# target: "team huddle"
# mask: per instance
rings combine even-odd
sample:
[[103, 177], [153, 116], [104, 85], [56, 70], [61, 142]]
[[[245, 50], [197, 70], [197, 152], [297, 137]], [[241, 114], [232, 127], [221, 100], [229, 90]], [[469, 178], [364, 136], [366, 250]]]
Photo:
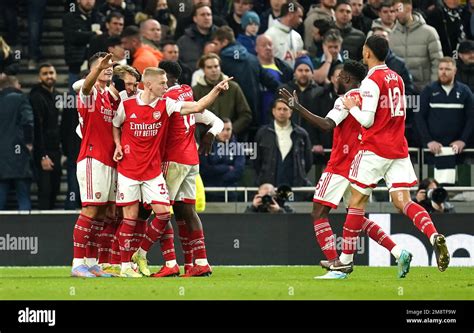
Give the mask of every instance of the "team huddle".
[[[74, 228], [74, 254], [72, 276], [83, 277], [134, 277], [151, 276], [155, 277], [176, 276], [180, 274], [174, 248], [173, 230], [170, 223], [170, 206], [173, 205], [185, 259], [185, 277], [210, 275], [212, 271], [207, 259], [202, 225], [194, 209], [196, 176], [199, 172], [199, 162], [196, 142], [194, 136], [196, 122], [211, 126], [201, 143], [204, 150], [209, 150], [213, 139], [223, 128], [222, 121], [205, 108], [211, 105], [220, 92], [228, 89], [228, 79], [222, 81], [207, 95], [195, 103], [191, 88], [177, 83], [181, 69], [177, 63], [163, 61], [158, 68], [146, 68], [142, 76], [143, 90], [137, 89], [141, 76], [133, 67], [119, 66], [114, 69], [110, 54], [98, 53], [89, 60], [90, 72], [85, 79], [74, 86], [79, 90], [78, 112], [80, 116], [80, 127], [77, 132], [82, 136], [81, 148], [77, 163], [77, 172], [83, 208]], [[158, 273], [151, 274], [146, 257], [151, 246], [159, 240], [165, 263]], [[109, 85], [114, 74], [120, 76], [121, 84]], [[155, 214], [148, 226], [147, 221], [151, 211]], [[118, 91], [117, 86], [123, 86], [124, 90]]]
[[[199, 150], [209, 151], [213, 139], [223, 128], [223, 122], [207, 109], [221, 92], [227, 90], [229, 78], [216, 85], [208, 94], [195, 103], [191, 87], [178, 84], [180, 69], [178, 63], [162, 61], [158, 68], [145, 68], [142, 78], [136, 70], [128, 66], [112, 68], [111, 55], [98, 53], [89, 60], [91, 71], [85, 79], [76, 85], [79, 97], [81, 148], [77, 163], [77, 172], [83, 208], [74, 228], [74, 253], [72, 277], [140, 277], [145, 276], [160, 277], [181, 275], [174, 249], [174, 232], [170, 222], [172, 205], [184, 254], [184, 277], [211, 275], [212, 270], [207, 260], [202, 224], [195, 210], [195, 179], [199, 172], [198, 150], [194, 136], [196, 122], [212, 126], [203, 138]], [[398, 276], [402, 278], [409, 272], [412, 255], [408, 250], [400, 247], [377, 225], [365, 217], [365, 207], [372, 190], [381, 179], [385, 179], [394, 206], [411, 219], [416, 227], [429, 238], [434, 250], [439, 270], [444, 271], [449, 264], [450, 257], [444, 236], [438, 233], [428, 213], [411, 199], [409, 189], [418, 182], [408, 154], [408, 146], [405, 137], [405, 92], [403, 79], [383, 63], [389, 50], [387, 40], [377, 36], [370, 36], [363, 47], [363, 59], [369, 71], [360, 63], [348, 60], [338, 78], [340, 96], [326, 118], [320, 118], [300, 105], [295, 93], [280, 89], [280, 99], [322, 131], [334, 130], [332, 152], [326, 169], [316, 186], [312, 214], [316, 239], [326, 258], [320, 265], [329, 271], [322, 279], [344, 279], [353, 271], [353, 259], [359, 234], [361, 230], [389, 251], [398, 263]], [[335, 237], [328, 220], [330, 210], [337, 207], [343, 197], [348, 205], [348, 213], [343, 229], [343, 252], [338, 256]], [[148, 268], [147, 253], [155, 242], [160, 243], [165, 265], [153, 275]], [[120, 77], [120, 84], [108, 85], [114, 75]], [[148, 224], [150, 209], [155, 215]], [[141, 80], [144, 90], [136, 89]]]

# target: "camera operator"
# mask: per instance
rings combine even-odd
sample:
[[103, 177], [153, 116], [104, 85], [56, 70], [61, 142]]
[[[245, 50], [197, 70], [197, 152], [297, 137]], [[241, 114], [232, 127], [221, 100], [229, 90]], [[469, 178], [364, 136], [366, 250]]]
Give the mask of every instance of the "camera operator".
[[426, 178], [420, 182], [416, 195], [413, 201], [416, 202], [426, 209], [430, 214], [435, 213], [444, 213], [453, 212], [454, 208], [452, 204], [448, 202], [448, 193], [444, 188], [440, 187], [438, 182], [432, 178]]
[[260, 185], [257, 195], [255, 195], [251, 205], [248, 206], [245, 212], [248, 213], [293, 213], [294, 209], [285, 203], [289, 198], [292, 193], [290, 187], [284, 185], [279, 187], [276, 192], [274, 185], [267, 183]]

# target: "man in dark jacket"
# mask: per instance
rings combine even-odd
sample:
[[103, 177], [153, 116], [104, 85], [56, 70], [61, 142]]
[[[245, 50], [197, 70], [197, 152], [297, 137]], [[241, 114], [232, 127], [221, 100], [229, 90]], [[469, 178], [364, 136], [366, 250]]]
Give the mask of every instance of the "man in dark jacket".
[[342, 50], [344, 59], [350, 58], [358, 61], [362, 59], [362, 48], [365, 42], [366, 37], [363, 32], [352, 27], [351, 18], [352, 20], [352, 8], [348, 0], [338, 0], [335, 9], [335, 22], [336, 26], [339, 30], [343, 39]]
[[206, 42], [210, 41], [213, 33], [217, 27], [213, 24], [213, 20], [211, 8], [208, 6], [203, 4], [199, 4], [194, 8], [193, 15], [192, 14], [194, 23], [188, 28], [185, 30], [185, 34], [176, 41], [180, 51], [180, 60], [184, 62], [187, 66], [193, 70], [195, 70], [197, 66], [197, 62], [201, 56]]
[[100, 13], [94, 10], [95, 0], [79, 0], [73, 11], [66, 13], [63, 18], [63, 25], [65, 56], [65, 61], [69, 68], [69, 76], [68, 80], [69, 88], [72, 89], [72, 84], [78, 80], [81, 66], [86, 59], [87, 46], [89, 43], [92, 36], [99, 35], [103, 33], [99, 30], [102, 17]]
[[135, 12], [133, 8], [130, 8], [130, 4], [123, 0], [106, 0], [106, 2], [101, 6], [99, 10], [103, 16], [107, 16], [113, 12], [119, 12], [124, 18], [124, 26], [129, 26], [135, 24]]
[[87, 57], [88, 59], [98, 52], [107, 52], [107, 42], [110, 37], [120, 37], [124, 27], [124, 19], [123, 15], [119, 12], [112, 12], [107, 15], [105, 21], [105, 25], [106, 31], [102, 34], [93, 36], [90, 40]]
[[311, 143], [308, 133], [301, 127], [291, 122], [292, 111], [283, 99], [276, 99], [272, 109], [272, 113], [275, 121], [260, 128], [256, 135], [257, 151], [255, 162], [255, 167], [257, 175], [256, 184], [260, 185], [264, 183], [270, 183], [279, 186], [285, 184], [291, 186], [310, 186], [310, 182], [307, 175], [312, 165]]
[[55, 88], [56, 78], [56, 71], [53, 65], [49, 64], [42, 64], [39, 69], [39, 79], [40, 83], [34, 86], [30, 93], [30, 100], [33, 110], [35, 124], [34, 157], [36, 170], [38, 189], [38, 208], [41, 210], [53, 210], [60, 187], [61, 169], [60, 133], [59, 126], [59, 115], [60, 111], [57, 105], [57, 97], [60, 97], [58, 92]]
[[216, 52], [220, 51], [220, 56], [222, 61], [221, 68], [223, 73], [234, 78], [234, 79], [240, 86], [252, 111], [253, 117], [253, 123], [256, 124], [257, 117], [260, 107], [262, 90], [261, 85], [265, 86], [270, 91], [275, 92], [280, 83], [266, 71], [261, 66], [256, 56], [249, 53], [245, 47], [235, 41], [235, 37], [231, 28], [227, 26], [223, 26], [216, 30], [213, 40], [216, 46]]
[[455, 80], [456, 69], [454, 59], [447, 57], [441, 59], [438, 68], [438, 72], [439, 80], [430, 84], [421, 92], [420, 99], [420, 112], [415, 114], [415, 119], [420, 133], [423, 146], [428, 147], [433, 154], [441, 153], [441, 148], [451, 146], [456, 154], [460, 154], [472, 136], [474, 129], [473, 97], [470, 89], [464, 84]]
[[470, 87], [471, 90], [474, 94], [474, 41], [468, 40], [461, 42], [458, 51], [457, 68], [456, 79]]
[[28, 98], [17, 89], [12, 87], [12, 81], [5, 75], [1, 73], [0, 78], [0, 121], [0, 162], [0, 201], [0, 210], [5, 209], [8, 192], [11, 186], [15, 187], [19, 210], [31, 210], [30, 187], [32, 174], [30, 165], [33, 137], [33, 113]]

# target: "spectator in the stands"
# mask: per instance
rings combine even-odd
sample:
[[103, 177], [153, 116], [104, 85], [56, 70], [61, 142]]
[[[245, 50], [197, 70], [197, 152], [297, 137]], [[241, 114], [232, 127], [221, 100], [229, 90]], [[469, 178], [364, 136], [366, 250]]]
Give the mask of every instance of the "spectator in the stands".
[[108, 14], [106, 18], [105, 26], [106, 30], [103, 34], [92, 36], [89, 44], [88, 53], [88, 58], [92, 57], [95, 53], [100, 52], [107, 52], [107, 40], [111, 37], [120, 37], [124, 27], [124, 19], [123, 15], [119, 12], [114, 11]]
[[197, 62], [203, 52], [203, 49], [206, 43], [211, 40], [213, 32], [218, 28], [213, 23], [213, 18], [211, 9], [209, 6], [202, 4], [195, 5], [192, 16], [194, 22], [190, 27], [185, 30], [185, 34], [178, 39], [177, 43], [180, 49], [180, 58], [187, 66], [193, 70], [196, 69]]
[[160, 47], [161, 37], [162, 35], [161, 30], [161, 26], [159, 22], [153, 19], [148, 19], [141, 22], [140, 25], [140, 35], [143, 45], [149, 46], [151, 48], [155, 51], [155, 55], [156, 55], [160, 61], [163, 57]]
[[459, 81], [469, 86], [472, 92], [474, 93], [474, 41], [470, 40], [466, 40], [461, 42], [458, 49], [457, 69], [456, 78]]
[[[385, 0], [381, 5], [379, 12], [379, 18], [372, 21], [372, 27], [371, 25], [372, 30], [376, 28], [381, 28], [389, 34], [392, 32], [395, 27], [397, 17], [396, 13], [397, 9], [392, 0]], [[369, 31], [368, 37], [372, 35], [372, 31]]]
[[469, 87], [455, 79], [456, 71], [456, 65], [454, 60], [449, 57], [445, 57], [440, 60], [438, 68], [438, 80], [430, 84], [421, 92], [420, 99], [420, 111], [414, 115], [421, 136], [421, 140], [424, 147], [428, 147], [433, 154], [441, 153], [441, 148], [451, 146], [456, 154], [461, 153], [472, 136], [474, 129], [473, 95]]
[[134, 18], [135, 16], [135, 12], [129, 8], [129, 4], [123, 0], [105, 0], [105, 3], [100, 7], [99, 11], [105, 16], [109, 15], [111, 12], [116, 11], [120, 12], [123, 15], [125, 27], [135, 24]]
[[469, 0], [465, 2], [467, 2], [462, 9], [461, 16], [463, 24], [465, 34], [467, 39], [472, 40], [474, 39], [474, 23], [472, 19], [474, 11], [474, 0]]
[[454, 211], [454, 207], [448, 200], [447, 193], [445, 194], [446, 198], [439, 203], [440, 199], [444, 199], [441, 197], [443, 196], [437, 197], [444, 192], [439, 191], [437, 192], [433, 191], [436, 189], [441, 189], [440, 185], [437, 180], [431, 178], [427, 178], [422, 180], [419, 184], [419, 186], [413, 201], [417, 203], [427, 210], [428, 214], [439, 213], [448, 213]]
[[329, 75], [331, 71], [335, 66], [344, 62], [344, 60], [341, 53], [343, 40], [338, 29], [331, 29], [324, 34], [323, 45], [323, 55], [319, 58], [314, 58], [313, 62], [315, 70], [314, 70], [313, 74], [315, 82], [321, 85], [328, 84], [329, 82]]
[[[320, 97], [324, 91], [324, 88], [316, 84], [316, 83], [313, 79], [313, 66], [309, 57], [305, 56], [296, 59], [296, 62], [294, 70], [294, 80], [283, 86], [285, 88], [291, 92], [296, 91], [297, 96], [300, 104], [306, 108], [311, 112], [323, 118], [325, 117], [327, 113], [322, 113], [319, 103], [315, 103]], [[311, 149], [317, 159], [318, 164], [322, 164], [321, 157], [324, 153], [324, 148], [331, 148], [331, 134], [321, 132], [309, 123], [297, 113], [293, 113], [292, 117], [292, 121], [306, 130], [309, 135], [312, 146]]]
[[111, 53], [112, 55], [112, 61], [116, 62], [120, 65], [125, 65], [127, 62], [125, 49], [123, 47], [120, 37], [111, 37], [106, 40], [106, 52]]
[[130, 52], [130, 57], [133, 59], [132, 66], [136, 68], [142, 75], [144, 70], [144, 69], [148, 67], [157, 67], [159, 63], [159, 60], [151, 48], [143, 44], [141, 40], [138, 28], [134, 26], [130, 26], [125, 28], [121, 36], [122, 44], [126, 51]]
[[217, 135], [212, 147], [211, 153], [205, 157], [204, 153], [200, 155], [200, 172], [205, 186], [220, 187], [227, 187], [236, 186], [242, 177], [245, 166], [245, 157], [242, 147], [233, 134], [233, 126], [232, 121], [225, 117], [221, 119], [224, 123], [224, 129]]
[[252, 200], [252, 204], [247, 207], [245, 213], [295, 213], [294, 209], [286, 203], [282, 202], [282, 205], [279, 204], [277, 198], [277, 192], [274, 186], [270, 183], [266, 183], [260, 185], [257, 193]]
[[305, 30], [304, 41], [305, 46], [311, 45], [313, 38], [311, 29], [314, 25], [314, 21], [319, 20], [325, 20], [331, 22], [335, 21], [334, 14], [334, 9], [337, 0], [321, 0], [321, 3], [316, 5], [312, 5], [309, 10], [304, 21], [304, 26]]
[[378, 13], [380, 9], [381, 4], [383, 0], [368, 0], [363, 9], [362, 12], [365, 16], [373, 20], [374, 20], [380, 17]]
[[450, 57], [455, 56], [455, 53], [460, 42], [466, 38], [466, 32], [465, 34], [466, 27], [463, 26], [463, 22], [461, 16], [462, 10], [459, 0], [441, 0], [436, 5], [434, 9], [428, 12], [426, 20], [427, 24], [435, 28], [439, 35], [444, 57], [445, 55]]
[[[75, 10], [67, 13], [63, 17], [64, 48], [65, 52], [65, 61], [69, 69], [68, 86], [72, 91], [72, 84], [78, 80], [81, 67], [86, 59], [87, 53], [87, 46], [93, 36], [102, 34], [102, 31], [95, 27], [99, 27], [102, 20], [102, 15], [98, 12], [94, 10], [95, 0], [78, 0]], [[94, 25], [94, 30], [92, 29]]]
[[174, 36], [177, 25], [177, 21], [176, 17], [172, 14], [168, 6], [167, 0], [148, 0], [145, 5], [142, 11], [136, 14], [135, 19], [135, 23], [139, 24], [143, 21], [149, 19], [154, 19], [158, 21], [161, 25], [162, 31], [162, 39], [170, 39]]
[[[222, 119], [225, 118], [230, 118], [233, 124], [234, 132], [238, 138], [242, 140], [246, 139], [247, 130], [252, 120], [252, 113], [245, 97], [239, 84], [233, 81], [229, 81], [229, 89], [225, 92], [219, 95], [212, 105], [207, 108]], [[227, 77], [221, 72], [221, 60], [217, 54], [212, 53], [202, 56], [199, 62], [199, 67], [203, 69], [204, 73], [204, 77], [197, 81], [197, 85], [193, 86], [194, 98], [198, 100], [209, 93], [215, 85]]]
[[253, 9], [253, 0], [233, 0], [233, 8], [231, 12], [230, 12], [225, 19], [227, 23], [232, 29], [234, 31], [234, 35], [237, 36], [245, 33], [245, 29], [242, 24], [242, 19], [245, 13]]
[[182, 73], [179, 79], [180, 84], [184, 84], [191, 85], [191, 80], [193, 72], [188, 66], [179, 59], [179, 54], [180, 52], [179, 47], [175, 41], [171, 40], [166, 40], [162, 42], [162, 48], [163, 60], [170, 61], [178, 62], [182, 70]]
[[[318, 113], [326, 115], [329, 111], [333, 109], [334, 103], [338, 97], [338, 84], [339, 84], [337, 79], [339, 75], [343, 68], [343, 62], [332, 67], [328, 75], [329, 79], [329, 83], [324, 85], [324, 90], [313, 103], [318, 106], [319, 108]], [[331, 143], [323, 146], [332, 146], [332, 137], [330, 139]]]
[[0, 35], [0, 74], [3, 73], [7, 75], [16, 75], [19, 70], [19, 65], [18, 60], [15, 59], [15, 55], [11, 48]]
[[285, 184], [291, 186], [310, 186], [310, 182], [307, 175], [312, 165], [312, 154], [311, 150], [312, 146], [308, 133], [301, 127], [291, 121], [292, 111], [285, 101], [281, 99], [276, 99], [272, 108], [272, 113], [275, 121], [259, 129], [255, 138], [257, 145], [257, 152], [254, 166], [257, 174], [256, 181], [257, 185], [268, 183], [279, 185]]
[[40, 49], [40, 45], [43, 29], [43, 25], [44, 15], [46, 8], [47, 0], [27, 0], [28, 22], [28, 57], [29, 55], [28, 69], [32, 70], [36, 69], [37, 64], [43, 57]]
[[319, 19], [314, 21], [312, 29], [312, 34], [313, 38], [310, 45], [305, 45], [305, 49], [307, 50], [309, 55], [311, 59], [323, 57], [322, 56], [324, 52], [323, 49], [323, 44], [324, 34], [331, 29], [335, 28], [334, 23], [335, 22], [324, 19]]
[[[192, 0], [192, 5], [184, 8], [193, 8], [191, 15], [187, 16], [182, 16], [182, 15], [178, 18], [178, 22], [175, 34], [175, 38], [178, 40], [184, 35], [186, 34], [186, 30], [193, 26], [192, 25], [196, 23], [195, 19], [195, 15], [196, 9], [200, 8], [204, 6], [208, 7], [211, 13], [212, 24], [218, 27], [222, 26], [227, 24], [223, 17], [218, 13], [213, 13], [213, 1], [209, 0]], [[201, 27], [203, 28], [198, 29], [198, 32], [204, 35], [208, 35], [206, 31], [210, 28]], [[204, 17], [198, 18], [199, 23], [204, 21]], [[202, 11], [200, 11], [200, 15], [203, 16]], [[182, 7], [179, 10], [181, 11]]]
[[0, 3], [0, 11], [3, 19], [5, 32], [5, 41], [10, 45], [15, 46], [19, 45], [19, 40], [20, 34], [17, 32], [19, 31], [18, 26], [18, 12], [19, 6], [17, 0], [2, 0]]
[[222, 61], [221, 66], [222, 72], [229, 76], [234, 77], [234, 81], [238, 83], [242, 90], [252, 111], [253, 125], [255, 125], [258, 118], [258, 114], [261, 109], [261, 95], [262, 93], [261, 86], [264, 86], [271, 91], [275, 92], [280, 83], [261, 67], [257, 57], [249, 53], [243, 46], [236, 42], [232, 29], [226, 25], [217, 29], [213, 39], [215, 46], [215, 51], [219, 53]]
[[413, 11], [412, 0], [393, 0], [397, 8], [401, 6], [401, 10], [397, 10], [397, 22], [394, 29], [390, 35], [390, 47], [397, 56], [403, 58], [410, 72], [413, 76], [415, 84], [418, 90], [423, 89], [429, 83], [437, 80], [438, 62], [443, 55], [438, 33], [434, 28], [426, 24], [421, 14]]
[[14, 189], [18, 202], [18, 210], [31, 210], [30, 189], [32, 174], [30, 164], [31, 154], [33, 147], [33, 132], [34, 122], [32, 109], [27, 97], [21, 91], [14, 87], [11, 79], [4, 74], [0, 74], [0, 119], [0, 159], [3, 163], [0, 163], [0, 210], [4, 210], [6, 206], [7, 196], [10, 189]]
[[[278, 58], [275, 58], [273, 52], [272, 40], [269, 36], [262, 34], [257, 37], [256, 46], [256, 51], [258, 60], [262, 68], [277, 81], [281, 84], [287, 83], [293, 79], [293, 69], [285, 62]], [[267, 125], [271, 120], [271, 106], [275, 98], [275, 95], [273, 91], [263, 87], [261, 95], [261, 105], [260, 112], [258, 112], [256, 121], [258, 126]]]
[[261, 13], [260, 18], [261, 16], [261, 25], [259, 30], [259, 34], [263, 33], [269, 28], [273, 25], [277, 18], [279, 18], [281, 14], [281, 9], [282, 5], [288, 0], [270, 0], [270, 8]]
[[239, 34], [236, 40], [246, 48], [249, 53], [256, 55], [256, 50], [255, 52], [257, 34], [259, 29], [260, 21], [259, 17], [256, 12], [251, 11], [247, 11], [243, 16], [241, 22], [244, 32]]
[[[38, 209], [43, 210], [50, 210], [55, 208], [56, 200], [59, 193], [61, 176], [61, 159], [60, 136], [59, 115], [60, 111], [57, 105], [57, 99], [60, 95], [56, 88], [56, 84], [57, 76], [55, 67], [48, 62], [39, 66], [39, 83], [32, 88], [29, 96], [34, 116], [34, 140], [33, 149], [36, 172], [36, 179], [38, 187]], [[75, 135], [74, 132], [69, 135]]]
[[342, 48], [343, 59], [352, 59], [358, 61], [362, 59], [362, 49], [365, 42], [366, 37], [363, 32], [352, 27], [351, 18], [352, 20], [352, 8], [350, 4], [349, 0], [338, 0], [338, 1], [335, 7], [335, 24], [337, 28], [341, 33], [343, 39]]
[[291, 0], [281, 6], [281, 17], [274, 22], [273, 26], [268, 29], [264, 34], [271, 37], [273, 41], [279, 41], [273, 44], [274, 52], [275, 57], [279, 58], [287, 63], [290, 67], [294, 67], [294, 59], [304, 54], [303, 46], [304, 47], [302, 36], [294, 29], [297, 29], [303, 21], [303, 7], [298, 2]]
[[363, 9], [363, 0], [350, 0], [350, 4], [352, 9], [352, 26], [356, 29], [362, 31], [366, 36], [370, 30], [373, 23], [373, 20], [365, 15], [362, 11]]

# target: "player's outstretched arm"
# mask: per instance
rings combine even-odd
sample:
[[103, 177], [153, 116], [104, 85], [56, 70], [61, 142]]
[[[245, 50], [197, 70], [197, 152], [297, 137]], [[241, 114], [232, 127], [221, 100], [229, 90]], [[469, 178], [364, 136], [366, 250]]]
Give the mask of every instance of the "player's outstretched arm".
[[229, 85], [228, 82], [234, 78], [230, 77], [223, 80], [214, 87], [209, 93], [196, 102], [183, 102], [180, 112], [182, 116], [183, 115], [202, 112], [207, 108], [211, 106], [222, 91], [225, 91], [229, 89]]
[[301, 116], [306, 120], [313, 126], [325, 132], [328, 132], [335, 128], [336, 126], [335, 122], [329, 118], [323, 118], [316, 115], [312, 113], [300, 104], [296, 95], [296, 91], [293, 91], [293, 96], [287, 89], [283, 88], [279, 90], [280, 97], [285, 100], [292, 109], [300, 113]]
[[108, 53], [100, 62], [98, 62], [92, 67], [90, 72], [85, 79], [82, 88], [82, 93], [87, 96], [91, 94], [92, 89], [98, 78], [102, 70], [106, 69], [113, 66], [114, 64], [111, 59], [112, 59], [112, 54]]

